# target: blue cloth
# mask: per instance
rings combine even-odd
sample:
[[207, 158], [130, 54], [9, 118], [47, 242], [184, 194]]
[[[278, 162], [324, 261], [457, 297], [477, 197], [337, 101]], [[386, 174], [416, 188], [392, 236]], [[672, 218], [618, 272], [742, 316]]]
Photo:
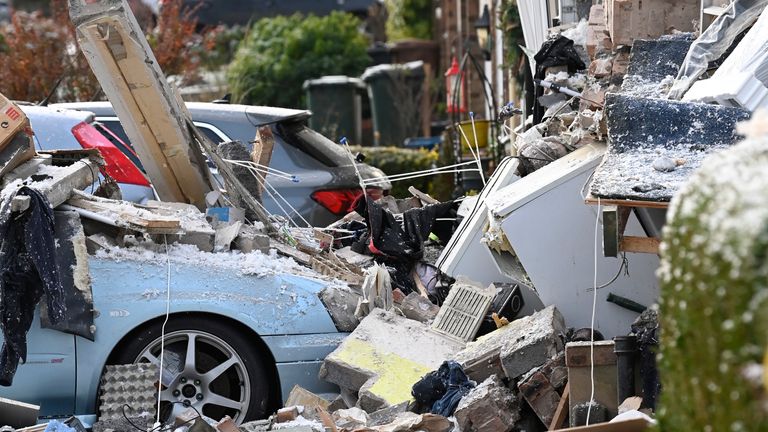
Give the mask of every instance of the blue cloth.
[[441, 366], [439, 370], [443, 372], [447, 377], [447, 389], [442, 398], [436, 401], [432, 407], [431, 413], [448, 417], [452, 416], [461, 399], [468, 394], [471, 389], [475, 387], [475, 383], [469, 379], [462, 369], [461, 365], [454, 361], [446, 361]]
[[454, 361], [445, 361], [437, 371], [431, 372], [420, 379], [412, 388], [412, 394], [418, 404], [420, 412], [427, 411], [447, 417], [452, 416], [459, 402], [476, 384], [467, 377], [460, 364]]

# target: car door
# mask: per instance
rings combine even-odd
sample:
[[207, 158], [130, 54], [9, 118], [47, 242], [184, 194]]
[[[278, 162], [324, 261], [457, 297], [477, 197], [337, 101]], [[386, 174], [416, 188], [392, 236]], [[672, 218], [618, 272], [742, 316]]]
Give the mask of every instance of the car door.
[[[0, 397], [11, 399], [36, 405], [40, 405], [40, 416], [60, 415], [65, 416], [74, 414], [74, 403], [76, 391], [76, 374], [75, 370], [76, 356], [74, 340], [75, 336], [57, 331], [41, 328], [39, 313], [36, 313], [30, 330], [27, 336], [27, 363], [20, 363], [10, 387], [0, 387]], [[0, 342], [4, 343], [4, 337], [0, 333]]]

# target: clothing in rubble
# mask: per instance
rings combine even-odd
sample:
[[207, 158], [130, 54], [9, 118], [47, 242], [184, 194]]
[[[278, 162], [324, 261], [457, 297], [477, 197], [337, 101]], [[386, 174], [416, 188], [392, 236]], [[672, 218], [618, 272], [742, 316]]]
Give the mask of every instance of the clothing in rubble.
[[[574, 41], [564, 36], [560, 36], [546, 40], [534, 57], [536, 64], [536, 71], [534, 78], [541, 79], [545, 79], [547, 68], [558, 66], [567, 66], [568, 73], [572, 74], [587, 67], [574, 47]], [[545, 111], [539, 102], [538, 98], [543, 95], [543, 88], [537, 86], [536, 90], [534, 104], [534, 115], [533, 124], [537, 124], [541, 122]]]
[[412, 263], [419, 260], [423, 257], [423, 244], [427, 239], [436, 219], [448, 215], [452, 208], [453, 202], [438, 203], [425, 206], [421, 208], [413, 208], [404, 212], [402, 223], [396, 220], [395, 216], [381, 205], [369, 200], [361, 199], [356, 202], [355, 211], [368, 221], [370, 232], [370, 238], [369, 249], [375, 254], [379, 254], [405, 262]]
[[430, 372], [412, 386], [412, 395], [419, 407], [427, 407], [429, 412], [447, 417], [452, 416], [460, 401], [477, 384], [467, 377], [460, 364], [454, 361], [445, 361], [437, 371]]
[[[4, 342], [0, 356], [0, 386], [11, 386], [20, 360], [25, 361], [27, 353], [26, 336], [32, 324], [35, 308], [42, 296], [46, 294], [49, 319], [54, 324], [63, 318], [65, 311], [62, 287], [56, 264], [53, 210], [45, 197], [35, 190], [22, 185], [15, 194], [11, 193], [5, 194], [0, 205], [0, 238], [2, 242], [0, 246], [0, 324], [3, 332]], [[14, 196], [28, 196], [30, 200], [29, 208], [22, 213], [11, 213], [11, 204]]]

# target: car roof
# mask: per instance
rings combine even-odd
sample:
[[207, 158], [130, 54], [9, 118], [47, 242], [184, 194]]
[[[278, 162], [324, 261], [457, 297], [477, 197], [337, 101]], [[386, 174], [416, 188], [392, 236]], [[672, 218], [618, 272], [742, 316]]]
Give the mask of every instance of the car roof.
[[[260, 126], [288, 120], [303, 120], [311, 116], [311, 112], [307, 110], [275, 107], [232, 104], [223, 104], [207, 102], [185, 102], [194, 120], [215, 115], [223, 115], [229, 117], [237, 116], [246, 113], [254, 126]], [[116, 116], [109, 101], [99, 101], [97, 102], [81, 102], [54, 104], [52, 106], [82, 110], [93, 112], [97, 116]]]
[[72, 133], [72, 128], [81, 123], [91, 123], [94, 117], [92, 113], [85, 111], [79, 111], [46, 106], [42, 106], [19, 104], [20, 108], [28, 117], [38, 145], [40, 150], [65, 150], [80, 149], [81, 146]]
[[28, 117], [32, 117], [43, 120], [60, 121], [58, 122], [65, 121], [74, 125], [83, 122], [91, 122], [93, 118], [93, 114], [89, 112], [80, 110], [66, 109], [61, 107], [43, 106], [22, 104], [18, 104], [19, 107]]

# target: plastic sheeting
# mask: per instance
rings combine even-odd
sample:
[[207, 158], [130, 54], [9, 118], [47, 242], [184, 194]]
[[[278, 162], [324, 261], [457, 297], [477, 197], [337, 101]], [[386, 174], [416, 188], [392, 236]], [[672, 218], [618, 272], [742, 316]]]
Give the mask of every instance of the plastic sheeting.
[[708, 68], [710, 62], [717, 60], [732, 46], [737, 37], [751, 26], [758, 18], [768, 4], [768, 0], [735, 0], [726, 8], [725, 12], [712, 23], [691, 46], [676, 79], [671, 88], [668, 95], [670, 99], [682, 99], [685, 93], [689, 90], [696, 80], [704, 74]]

